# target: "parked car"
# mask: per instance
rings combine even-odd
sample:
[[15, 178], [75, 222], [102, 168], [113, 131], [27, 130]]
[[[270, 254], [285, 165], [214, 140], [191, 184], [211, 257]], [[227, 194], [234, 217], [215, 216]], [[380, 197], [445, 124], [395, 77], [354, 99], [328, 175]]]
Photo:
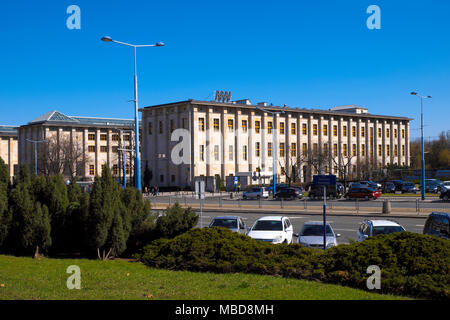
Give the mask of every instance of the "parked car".
[[[343, 193], [343, 185], [339, 186], [339, 184], [335, 184], [337, 185], [331, 185], [327, 186], [326, 193], [327, 198], [332, 199], [338, 198], [336, 199], [338, 199], [342, 197]], [[323, 199], [323, 186], [317, 185], [311, 185], [308, 197], [313, 200], [319, 199]]]
[[396, 188], [394, 183], [392, 182], [387, 182], [383, 184], [382, 191], [384, 193], [394, 193], [396, 192]]
[[287, 187], [279, 190], [276, 194], [276, 198], [279, 199], [302, 199], [303, 197], [303, 193], [300, 189], [292, 187]]
[[369, 199], [375, 200], [379, 197], [381, 196], [381, 192], [375, 189], [366, 187], [353, 187], [349, 189], [350, 190], [346, 193], [345, 197], [347, 200], [356, 199], [360, 199], [371, 200]]
[[276, 244], [283, 243], [292, 243], [293, 237], [293, 227], [288, 217], [280, 216], [268, 216], [257, 219], [250, 229], [249, 227], [247, 235], [255, 240], [268, 242]]
[[425, 223], [424, 227], [423, 234], [433, 235], [445, 239], [450, 239], [450, 213], [442, 212], [432, 212], [428, 217]]
[[377, 183], [370, 181], [360, 181], [356, 183], [361, 187], [367, 187], [375, 189], [377, 189], [381, 188], [381, 185], [378, 185]]
[[[437, 193], [441, 192], [446, 189], [440, 180], [432, 179], [426, 179], [425, 182], [425, 192], [428, 193]], [[422, 190], [422, 182], [419, 187], [420, 190]]]
[[[314, 248], [319, 248], [323, 249], [324, 241], [323, 242], [324, 229], [323, 222], [313, 221], [305, 222], [303, 226], [302, 231], [297, 235], [299, 244], [305, 247]], [[338, 245], [337, 241], [337, 237], [342, 236], [339, 234], [335, 234], [335, 233], [330, 224], [327, 223], [326, 228], [326, 247], [327, 249]]]
[[396, 232], [402, 232], [407, 231], [401, 225], [394, 221], [388, 220], [366, 220], [362, 222], [357, 232], [356, 241], [361, 242], [369, 237], [374, 236], [381, 234], [388, 234]]
[[246, 199], [252, 199], [267, 198], [269, 197], [269, 193], [266, 188], [262, 187], [253, 187], [248, 190], [243, 192], [243, 198]]
[[244, 222], [242, 218], [238, 216], [219, 216], [213, 218], [209, 226], [210, 228], [215, 227], [224, 227], [229, 229], [233, 231], [234, 232], [238, 232], [242, 234], [246, 234], [246, 227]]
[[401, 192], [404, 193], [418, 193], [419, 191], [419, 190], [415, 185], [414, 183], [410, 182], [405, 182], [402, 186]]
[[405, 181], [399, 180], [395, 180], [391, 182], [394, 183], [395, 187], [395, 191], [401, 191], [402, 186], [404, 182]]
[[450, 198], [450, 189], [446, 189], [445, 191], [442, 191], [439, 197], [441, 199], [445, 201], [448, 201]]
[[448, 190], [450, 189], [450, 181], [445, 181], [442, 183], [444, 187]]

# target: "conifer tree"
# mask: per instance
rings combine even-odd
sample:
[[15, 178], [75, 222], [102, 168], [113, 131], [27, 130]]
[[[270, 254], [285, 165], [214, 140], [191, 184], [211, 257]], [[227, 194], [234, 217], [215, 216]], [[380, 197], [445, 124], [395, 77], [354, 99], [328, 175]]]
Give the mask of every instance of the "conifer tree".
[[8, 193], [9, 175], [7, 166], [1, 157], [0, 159], [0, 249], [3, 243], [3, 242], [7, 236], [10, 228], [11, 221], [11, 217], [10, 212], [8, 206]]

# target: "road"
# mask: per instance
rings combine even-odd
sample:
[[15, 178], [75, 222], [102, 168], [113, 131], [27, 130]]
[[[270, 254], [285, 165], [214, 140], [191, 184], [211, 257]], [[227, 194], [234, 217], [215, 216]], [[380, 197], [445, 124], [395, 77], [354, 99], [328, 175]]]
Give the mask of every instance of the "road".
[[[347, 216], [327, 215], [327, 222], [330, 223], [335, 232], [342, 235], [338, 239], [338, 244], [349, 243], [350, 239], [355, 240], [356, 236], [356, 232], [359, 227], [359, 223], [366, 219], [386, 219], [374, 216], [359, 216], [357, 217]], [[393, 219], [403, 226], [408, 231], [418, 233], [422, 233], [426, 217], [408, 218], [399, 218]], [[322, 221], [322, 215], [312, 214], [291, 215], [287, 214], [294, 228], [294, 233], [299, 233], [305, 221]], [[243, 212], [232, 215], [238, 215], [242, 217], [247, 227], [251, 226], [258, 218], [262, 216], [261, 214], [249, 213]], [[208, 226], [212, 219], [216, 216], [227, 215], [227, 212], [203, 212], [202, 219], [202, 227]], [[281, 214], [275, 213], [272, 215], [283, 215]], [[200, 226], [200, 220], [198, 226]]]

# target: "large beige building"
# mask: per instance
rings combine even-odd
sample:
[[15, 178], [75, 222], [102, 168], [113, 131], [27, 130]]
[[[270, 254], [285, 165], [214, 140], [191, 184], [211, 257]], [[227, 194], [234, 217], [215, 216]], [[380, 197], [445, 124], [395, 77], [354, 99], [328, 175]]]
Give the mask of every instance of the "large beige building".
[[[373, 169], [393, 165], [408, 166], [410, 162], [409, 124], [410, 118], [370, 114], [366, 108], [353, 105], [332, 108], [328, 110], [306, 109], [270, 106], [266, 103], [251, 104], [249, 100], [229, 102], [189, 100], [141, 108], [142, 116], [142, 161], [143, 167], [147, 163], [152, 172], [151, 185], [168, 186], [193, 186], [193, 182], [200, 177], [207, 177], [207, 184], [211, 190], [219, 179], [229, 186], [237, 175], [243, 185], [262, 182], [260, 176], [268, 183], [273, 172], [273, 156], [276, 155], [276, 166], [277, 180], [283, 182], [289, 177], [307, 182], [318, 170], [337, 175], [341, 173], [357, 175], [365, 168]], [[311, 164], [310, 158], [319, 155], [327, 155], [319, 167]]]
[[[46, 141], [37, 144], [37, 166], [39, 174], [52, 174], [58, 172], [63, 173], [64, 177], [77, 176], [80, 180], [92, 181], [96, 175], [101, 175], [102, 166], [108, 165], [111, 169], [113, 175], [119, 180], [123, 179], [124, 151], [119, 149], [131, 149], [134, 145], [134, 120], [70, 116], [65, 115], [57, 111], [52, 111], [18, 128], [18, 156], [20, 164], [28, 164], [33, 172], [34, 170], [35, 158], [34, 145], [33, 141]], [[125, 151], [126, 157], [125, 167], [127, 178], [129, 182], [132, 175], [133, 162], [134, 152]]]
[[17, 127], [9, 126], [0, 126], [0, 156], [4, 161], [7, 164], [11, 178], [14, 176], [17, 171], [18, 165], [18, 146]]

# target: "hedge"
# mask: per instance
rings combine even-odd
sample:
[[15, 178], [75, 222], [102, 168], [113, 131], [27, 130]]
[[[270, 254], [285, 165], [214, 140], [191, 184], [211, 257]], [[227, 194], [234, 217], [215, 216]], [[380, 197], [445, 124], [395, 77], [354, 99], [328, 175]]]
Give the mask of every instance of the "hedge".
[[366, 282], [370, 274], [365, 273], [369, 265], [378, 265], [381, 270], [381, 288], [378, 292], [400, 295], [445, 300], [450, 299], [450, 242], [435, 237], [407, 232], [376, 236], [359, 243], [345, 244], [325, 250], [316, 250], [303, 247], [297, 244], [282, 244], [276, 245], [257, 241], [224, 228], [205, 228], [201, 229], [193, 229], [172, 239], [159, 239], [146, 246], [137, 257], [148, 266], [173, 270], [183, 270], [222, 273], [234, 273], [239, 272], [288, 277], [332, 283], [367, 290]]

